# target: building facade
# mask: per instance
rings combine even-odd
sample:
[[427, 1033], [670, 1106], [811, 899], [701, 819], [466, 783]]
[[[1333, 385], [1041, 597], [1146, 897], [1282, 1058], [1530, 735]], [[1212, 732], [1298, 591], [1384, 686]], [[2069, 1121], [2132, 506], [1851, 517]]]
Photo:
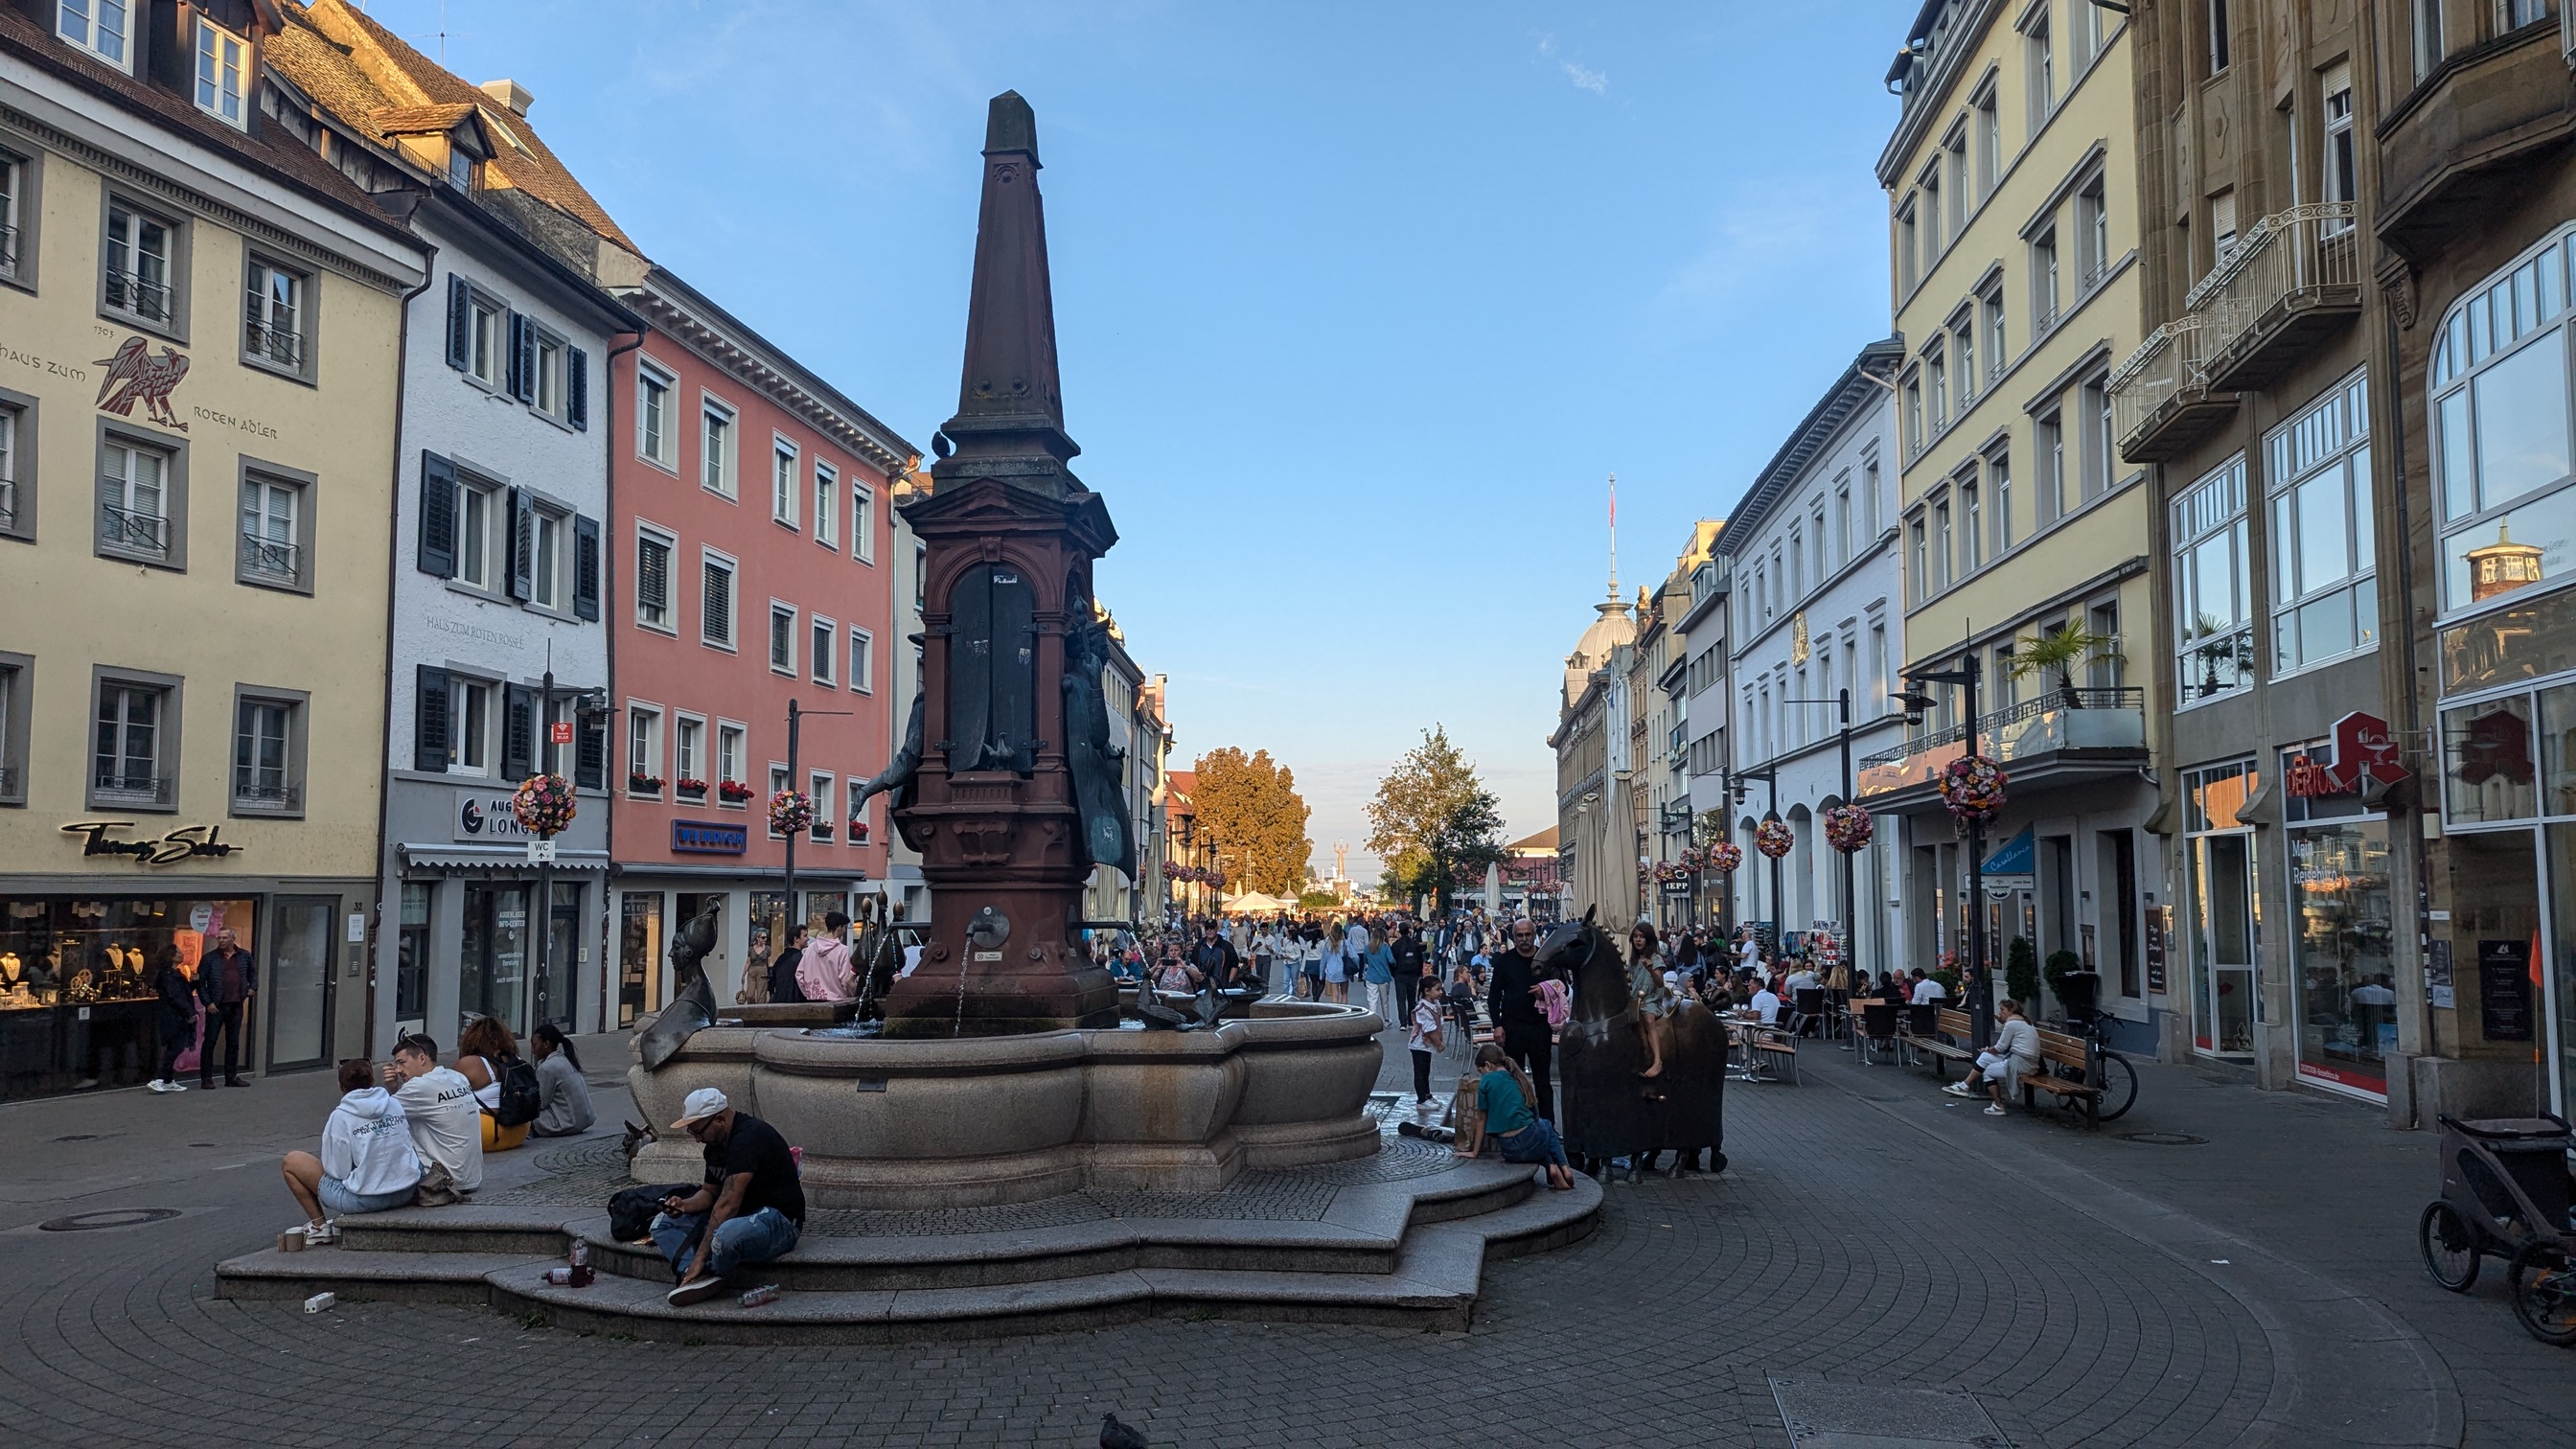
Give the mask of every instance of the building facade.
[[[890, 802], [878, 796], [855, 814], [848, 805], [891, 757], [895, 682], [911, 666], [906, 641], [894, 628], [892, 576], [899, 554], [890, 495], [920, 456], [905, 440], [682, 279], [656, 266], [635, 283], [610, 288], [651, 330], [617, 346], [608, 386], [628, 407], [612, 438], [616, 486], [609, 612], [616, 652], [617, 805], [612, 844], [617, 993], [611, 1025], [660, 1009], [671, 990], [667, 933], [711, 907], [719, 911], [718, 949], [703, 963], [719, 1000], [730, 1000], [782, 951], [791, 920], [819, 931], [828, 912], [852, 912], [854, 892], [876, 892], [885, 875]], [[770, 824], [769, 800], [790, 788], [811, 797], [814, 823], [795, 840], [798, 900], [789, 901], [784, 873], [790, 841]], [[791, 740], [790, 702], [802, 713]]]
[[[1703, 846], [1732, 837], [1730, 725], [1733, 717], [1730, 633], [1732, 560], [1720, 547], [1691, 569], [1689, 602], [1677, 621], [1684, 666], [1680, 687], [1683, 696], [1684, 772], [1694, 845]], [[1689, 882], [1692, 921], [1731, 933], [1735, 923], [1730, 878], [1714, 871], [1702, 871]]]
[[[1903, 721], [1891, 702], [1889, 681], [1903, 627], [1903, 572], [1896, 553], [1895, 411], [1887, 390], [1906, 352], [1892, 339], [1863, 348], [1798, 425], [1733, 510], [1715, 545], [1737, 583], [1727, 630], [1736, 719], [1731, 800], [1720, 802], [1745, 863], [1731, 878], [1733, 918], [1842, 940], [1846, 922], [1857, 964], [1873, 973], [1893, 969], [1904, 933], [1901, 894], [1893, 871], [1900, 847], [1879, 831], [1848, 862], [1822, 838], [1822, 812], [1853, 800], [1856, 762], [1903, 740]], [[1769, 860], [1755, 848], [1758, 825], [1776, 813], [1795, 841], [1788, 856]]]
[[[136, 1084], [157, 1074], [155, 1011], [143, 969], [171, 949], [191, 975], [219, 932], [232, 932], [260, 966], [243, 1025], [248, 1071], [314, 1066], [365, 1048], [385, 698], [373, 680], [387, 652], [387, 556], [404, 297], [427, 278], [426, 250], [364, 192], [280, 127], [256, 57], [268, 38], [251, 3], [104, 10], [0, 8], [0, 441], [0, 1097]], [[197, 84], [201, 50], [220, 62]]]
[[[2080, 0], [1945, 0], [1924, 6], [1888, 79], [1903, 107], [1876, 173], [1889, 194], [1896, 326], [1909, 352], [1897, 382], [1904, 627], [1898, 674], [1973, 674], [1979, 683], [1973, 711], [1961, 684], [1926, 684], [1931, 711], [1908, 745], [1865, 762], [1859, 793], [1874, 812], [1903, 818], [1904, 959], [1928, 967], [1971, 958], [1973, 910], [1993, 980], [2002, 983], [2019, 937], [2038, 961], [2096, 970], [2121, 1044], [2144, 1048], [2157, 1038], [2170, 993], [2150, 982], [2147, 909], [2165, 898], [2142, 866], [2153, 847], [2141, 833], [2157, 808], [2146, 725], [2167, 695], [2162, 672], [2146, 669], [2152, 604], [2145, 472], [2118, 455], [2112, 416], [2113, 369], [2136, 348], [2139, 326], [2132, 33], [2121, 13]], [[1997, 761], [2009, 777], [2008, 803], [1976, 835], [1955, 834], [1934, 783], [1948, 763], [1972, 751]], [[1984, 900], [1968, 901], [1972, 863], [1984, 867]]]
[[1569, 919], [1597, 909], [1604, 921], [1615, 921], [1636, 906], [1636, 820], [1613, 767], [1623, 771], [1629, 742], [1625, 711], [1613, 713], [1612, 694], [1626, 688], [1620, 653], [1631, 647], [1637, 627], [1612, 575], [1607, 597], [1595, 607], [1596, 617], [1564, 661], [1558, 726], [1547, 741], [1556, 758], [1560, 872], [1565, 909]]

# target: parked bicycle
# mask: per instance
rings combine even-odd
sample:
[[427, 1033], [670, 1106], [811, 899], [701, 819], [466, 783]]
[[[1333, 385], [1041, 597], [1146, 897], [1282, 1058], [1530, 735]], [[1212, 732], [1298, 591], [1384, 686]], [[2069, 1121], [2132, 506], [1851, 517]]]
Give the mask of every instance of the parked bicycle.
[[[2088, 1041], [2099, 1078], [2098, 1121], [2114, 1121], [2133, 1107], [2138, 1093], [2138, 1079], [2134, 1066], [2118, 1051], [2109, 1045], [2107, 1024], [2111, 1019], [2108, 1014], [2095, 1011], [2071, 1012], [2065, 1024], [2067, 1031]], [[2075, 1068], [2059, 1066], [2051, 1068], [2053, 1074], [2076, 1081], [2081, 1075]]]

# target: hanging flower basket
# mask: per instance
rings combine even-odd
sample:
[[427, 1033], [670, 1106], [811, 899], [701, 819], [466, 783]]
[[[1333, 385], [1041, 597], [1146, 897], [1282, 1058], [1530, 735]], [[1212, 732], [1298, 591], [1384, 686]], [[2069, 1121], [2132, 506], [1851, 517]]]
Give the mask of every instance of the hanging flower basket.
[[1161, 863], [1160, 870], [1163, 876], [1168, 880], [1178, 880], [1182, 878], [1184, 868], [1176, 862], [1167, 859]]
[[1220, 869], [1211, 868], [1202, 873], [1202, 881], [1213, 889], [1222, 890], [1228, 881], [1224, 872]]
[[1766, 819], [1757, 827], [1755, 839], [1756, 849], [1767, 858], [1778, 859], [1785, 857], [1794, 849], [1795, 839], [1785, 822], [1775, 819]]
[[1822, 815], [1823, 830], [1828, 843], [1837, 851], [1846, 854], [1857, 853], [1868, 845], [1874, 835], [1874, 819], [1864, 807], [1847, 804], [1828, 808]]
[[770, 828], [777, 833], [790, 836], [806, 831], [813, 821], [814, 813], [812, 798], [803, 792], [789, 790], [773, 793], [768, 806]]
[[1741, 848], [1730, 842], [1718, 842], [1707, 847], [1706, 862], [1709, 869], [1722, 874], [1731, 874], [1741, 866], [1743, 857]]
[[522, 828], [542, 838], [551, 838], [569, 827], [577, 813], [572, 784], [560, 774], [535, 774], [522, 781], [513, 795], [512, 814]]
[[1949, 813], [1962, 822], [1981, 822], [1992, 818], [2000, 812], [2006, 802], [2007, 776], [1996, 762], [1984, 756], [1970, 755], [1951, 761], [1944, 769], [1938, 783], [1938, 790]]

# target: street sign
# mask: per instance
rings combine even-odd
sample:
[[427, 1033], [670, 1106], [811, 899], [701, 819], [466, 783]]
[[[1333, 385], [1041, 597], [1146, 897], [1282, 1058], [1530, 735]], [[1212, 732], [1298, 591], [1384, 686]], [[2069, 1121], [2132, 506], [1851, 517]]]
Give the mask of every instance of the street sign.
[[574, 724], [570, 721], [556, 721], [551, 724], [551, 742], [558, 746], [574, 744]]
[[543, 838], [530, 838], [526, 843], [527, 859], [530, 863], [552, 863], [556, 858], [556, 849], [554, 840]]

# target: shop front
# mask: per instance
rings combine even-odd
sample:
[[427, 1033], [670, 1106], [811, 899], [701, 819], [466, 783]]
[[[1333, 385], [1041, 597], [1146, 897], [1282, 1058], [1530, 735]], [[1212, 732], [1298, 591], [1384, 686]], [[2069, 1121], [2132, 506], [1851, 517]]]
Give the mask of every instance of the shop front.
[[421, 787], [399, 782], [395, 790], [398, 842], [393, 848], [391, 974], [387, 1032], [422, 1031], [449, 1047], [467, 1020], [492, 1015], [522, 1038], [538, 1024], [551, 1022], [573, 1031], [596, 1031], [611, 983], [602, 978], [605, 943], [605, 810], [586, 799], [570, 830], [556, 839], [551, 872], [530, 857], [529, 840], [511, 814], [508, 788]]
[[2384, 1101], [2388, 1094], [2388, 1062], [2400, 1056], [2389, 821], [2365, 801], [2356, 781], [2337, 779], [2328, 765], [2331, 747], [2323, 741], [2283, 752], [2281, 769], [2287, 892], [2286, 928], [2298, 1079], [2313, 1085]]
[[[754, 882], [735, 872], [690, 873], [684, 868], [638, 866], [622, 868], [615, 881], [617, 957], [615, 1027], [629, 1027], [638, 1016], [660, 1010], [678, 987], [669, 957], [670, 940], [691, 921], [711, 909], [717, 913], [716, 948], [701, 963], [720, 1004], [742, 1001], [746, 976], [765, 972], [785, 948], [791, 914], [789, 898], [776, 875]], [[855, 915], [855, 900], [867, 887], [844, 876], [811, 877], [800, 871], [797, 894], [808, 929], [819, 934], [832, 911]]]

